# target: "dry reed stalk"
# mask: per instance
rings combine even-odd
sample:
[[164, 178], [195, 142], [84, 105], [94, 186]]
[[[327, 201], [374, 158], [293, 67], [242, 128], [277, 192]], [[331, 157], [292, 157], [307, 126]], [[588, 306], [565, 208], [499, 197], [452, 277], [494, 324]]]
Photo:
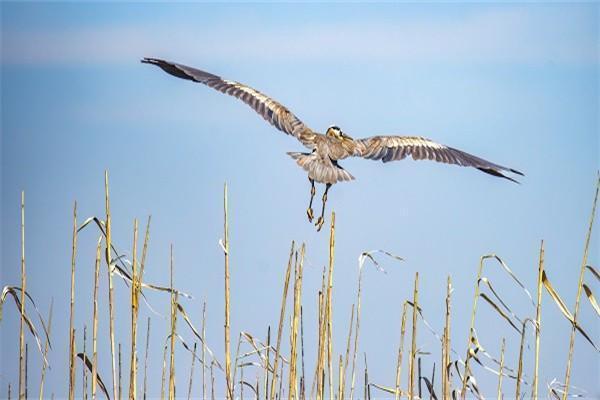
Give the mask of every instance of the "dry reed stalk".
[[25, 389], [24, 391], [25, 399], [28, 399], [28, 345], [26, 342], [25, 347], [25, 367], [24, 376], [25, 374], [24, 385]]
[[370, 387], [368, 375], [368, 370], [367, 357], [365, 352], [364, 355], [364, 362], [365, 366], [364, 373], [364, 398], [365, 400], [370, 399], [370, 396], [369, 385]]
[[[71, 282], [70, 305], [70, 322], [69, 326], [70, 338], [70, 343], [75, 344], [74, 333], [75, 335], [74, 322], [75, 287], [75, 266], [77, 242], [77, 203], [75, 200], [73, 211], [73, 226], [72, 243], [71, 266]], [[75, 396], [75, 361], [76, 353], [72, 344], [69, 348], [69, 399], [73, 400]]]
[[194, 342], [191, 365], [190, 372], [189, 382], [187, 399], [190, 400], [191, 399], [191, 395], [193, 382], [193, 378], [195, 362], [196, 356], [197, 342]]
[[356, 358], [358, 347], [359, 338], [360, 330], [360, 323], [361, 301], [362, 279], [362, 273], [363, 269], [359, 267], [358, 285], [357, 294], [357, 298], [355, 331], [353, 351], [351, 375], [351, 379], [350, 400], [354, 400], [353, 399], [355, 380], [355, 374]]
[[318, 317], [318, 338], [317, 359], [317, 363], [315, 369], [315, 376], [313, 381], [313, 385], [311, 389], [311, 397], [316, 384], [317, 393], [316, 394], [318, 400], [322, 397], [323, 375], [323, 354], [325, 339], [325, 299], [324, 301], [326, 282], [325, 278], [326, 276], [326, 267], [323, 267], [321, 290], [318, 295], [318, 308], [319, 312]]
[[[84, 365], [84, 368], [82, 368], [82, 382], [83, 380], [82, 389], [82, 399], [87, 400], [87, 367], [86, 369]], [[84, 323], [83, 338], [83, 352], [86, 356], [87, 358], [87, 349], [86, 351], [87, 343], [87, 327]]]
[[25, 307], [26, 279], [25, 256], [25, 194], [23, 190], [21, 193], [21, 266], [21, 295], [20, 320], [19, 343], [19, 378], [18, 397], [20, 400], [23, 396], [24, 391], [23, 386], [23, 376], [24, 372], [23, 368], [25, 344], [24, 332], [25, 312]]
[[202, 392], [202, 400], [206, 400], [206, 366], [205, 361], [206, 347], [205, 342], [206, 344], [206, 301], [203, 302], [202, 323], [202, 383], [203, 387]]
[[[70, 341], [70, 347], [68, 348], [72, 348], [76, 353], [76, 348], [75, 335], [76, 331], [74, 328], [72, 331], [72, 334], [69, 339]], [[71, 394], [72, 391], [74, 395], [74, 385], [75, 387], [74, 383], [72, 388], [70, 385], [69, 390], [69, 397]]]
[[224, 209], [224, 238], [223, 242], [224, 252], [225, 287], [225, 315], [224, 334], [226, 374], [226, 389], [227, 387], [226, 398], [229, 400], [233, 400], [233, 388], [231, 380], [231, 365], [230, 342], [230, 284], [229, 261], [228, 217], [228, 196], [227, 185], [225, 182], [224, 189], [224, 201], [223, 205]]
[[148, 357], [149, 349], [150, 329], [151, 325], [150, 324], [150, 317], [147, 317], [147, 328], [146, 343], [144, 361], [144, 368], [143, 389], [143, 400], [146, 400], [147, 388], [147, 373]]
[[338, 380], [338, 390], [337, 399], [342, 399], [343, 397], [343, 379], [344, 381], [343, 372], [343, 357], [340, 353], [339, 359]]
[[129, 399], [137, 400], [137, 323], [139, 310], [140, 278], [137, 269], [137, 253], [138, 231], [138, 220], [134, 218], [133, 248], [132, 259], [132, 273], [131, 296], [131, 350], [129, 386]]
[[[267, 332], [267, 340], [266, 361], [264, 370], [265, 380], [264, 378], [265, 384], [265, 391], [264, 389], [265, 396], [265, 400], [268, 400], [269, 393], [269, 377], [270, 359], [271, 337], [271, 327], [269, 324]], [[237, 356], [236, 358], [236, 363], [237, 361]], [[243, 384], [240, 386], [243, 387]]]
[[539, 360], [540, 341], [541, 329], [541, 306], [543, 285], [542, 284], [542, 278], [544, 267], [544, 242], [542, 239], [540, 248], [538, 269], [537, 292], [536, 320], [535, 333], [535, 360], [533, 384], [533, 391], [532, 396], [533, 400], [538, 400], [538, 382]]
[[395, 392], [395, 400], [398, 400], [401, 396], [401, 391], [400, 387], [401, 381], [401, 374], [403, 354], [406, 323], [407, 308], [408, 304], [406, 301], [403, 304], [403, 308], [401, 320], [401, 327], [400, 342], [398, 351], [398, 355], [396, 369]]
[[122, 398], [122, 360], [121, 343], [118, 343], [118, 399], [121, 400]]
[[534, 322], [530, 318], [526, 318], [522, 324], [520, 344], [519, 352], [518, 365], [518, 369], [516, 381], [516, 392], [515, 399], [520, 399], [520, 390], [522, 378], [523, 368], [523, 354], [525, 338], [526, 328], [526, 324], [529, 320], [529, 322]]
[[9, 381], [8, 385], [8, 389], [7, 398], [9, 400], [11, 400], [12, 393], [11, 392], [11, 384]]
[[97, 344], [98, 322], [98, 296], [99, 276], [99, 272], [101, 260], [101, 242], [102, 238], [100, 238], [97, 245], [95, 262], [94, 275], [93, 307], [92, 341], [92, 381], [91, 390], [92, 400], [96, 400], [97, 378]]
[[[46, 339], [43, 356], [43, 360], [47, 359], [47, 355], [48, 353], [51, 330], [52, 326], [53, 308], [53, 296], [51, 300], [48, 318], [48, 335]], [[41, 400], [43, 399], [44, 389], [45, 377], [47, 366], [46, 362], [42, 362], [41, 381], [40, 383], [39, 398]]]
[[451, 350], [450, 343], [450, 328], [451, 306], [451, 295], [452, 287], [450, 274], [447, 278], [447, 291], [445, 305], [446, 303], [445, 322], [442, 347], [442, 398], [450, 398], [451, 388], [451, 381], [448, 375], [448, 367], [450, 363], [450, 354]]
[[115, 360], [114, 322], [114, 291], [112, 277], [112, 270], [111, 251], [112, 247], [111, 234], [111, 224], [110, 205], [109, 188], [108, 171], [105, 171], [105, 202], [106, 218], [105, 227], [106, 231], [105, 236], [106, 236], [105, 241], [106, 245], [105, 250], [105, 257], [107, 265], [108, 273], [109, 310], [109, 330], [111, 353], [112, 378], [113, 388], [113, 398], [117, 400], [117, 374]]
[[414, 387], [414, 363], [416, 355], [416, 342], [417, 326], [418, 304], [418, 271], [415, 275], [414, 287], [412, 309], [413, 307], [412, 320], [411, 350], [409, 361], [409, 399], [413, 399]]
[[295, 244], [294, 241], [292, 241], [290, 253], [285, 275], [281, 306], [280, 309], [280, 315], [278, 328], [277, 341], [276, 345], [274, 362], [273, 371], [273, 378], [271, 384], [270, 400], [274, 400], [275, 396], [275, 389], [277, 381], [277, 370], [279, 361], [280, 349], [283, 327], [285, 316], [285, 311], [290, 277]]
[[177, 312], [176, 303], [177, 305], [177, 296], [174, 290], [173, 273], [174, 266], [173, 259], [173, 246], [171, 243], [170, 250], [170, 278], [171, 308], [170, 312], [171, 320], [170, 347], [170, 358], [169, 381], [169, 400], [175, 400], [175, 340], [176, 334]]
[[168, 346], [165, 344], [163, 351], [163, 362], [162, 367], [161, 388], [161, 400], [165, 400], [165, 392], [166, 372], [166, 364], [167, 350]]
[[303, 308], [301, 305], [300, 312], [300, 320], [301, 342], [301, 362], [302, 370], [301, 385], [301, 389], [300, 398], [303, 400], [305, 399], [305, 388], [306, 384], [305, 383], [306, 377], [305, 373], [304, 350], [304, 345], [303, 312]]
[[345, 394], [346, 374], [350, 356], [350, 351], [352, 334], [353, 330], [354, 316], [355, 305], [353, 304], [351, 308], [351, 317], [349, 323], [349, 331], [347, 339], [347, 344], [344, 363], [343, 374], [343, 380], [341, 392], [340, 400], [343, 400]]
[[210, 365], [210, 369], [211, 387], [211, 400], [215, 400], [215, 393], [214, 389], [215, 385], [214, 386], [215, 381], [214, 374], [214, 360], [212, 360]]
[[589, 249], [589, 244], [591, 237], [593, 225], [595, 217], [596, 208], [600, 186], [600, 172], [597, 178], [596, 190], [586, 238], [584, 249], [583, 259], [581, 265], [574, 311], [573, 314], [573, 321], [569, 344], [569, 350], [565, 375], [565, 387], [562, 399], [567, 400], [569, 389], [570, 379], [574, 349], [575, 334], [577, 327], [577, 320], [585, 270], [586, 268]]
[[293, 310], [292, 327], [290, 335], [291, 350], [290, 351], [289, 384], [289, 390], [288, 395], [290, 399], [297, 399], [297, 386], [296, 382], [297, 370], [297, 339], [299, 327], [302, 288], [303, 268], [303, 263], [305, 251], [305, 245], [303, 244], [300, 251], [300, 261], [296, 258], [294, 278], [294, 295], [293, 302], [294, 306]]
[[502, 341], [500, 358], [499, 373], [497, 390], [498, 396], [497, 395], [498, 400], [502, 400], [502, 382], [504, 366], [505, 344], [505, 338], [502, 338]]
[[462, 400], [464, 400], [466, 395], [467, 384], [468, 378], [470, 375], [469, 363], [471, 356], [471, 346], [474, 330], [475, 317], [477, 308], [477, 303], [479, 296], [480, 289], [479, 284], [481, 278], [484, 262], [486, 256], [482, 256], [480, 260], [475, 287], [475, 289], [471, 319], [467, 344], [467, 353], [465, 359], [464, 371], [461, 390], [460, 394]]
[[333, 275], [334, 263], [335, 235], [335, 212], [331, 212], [330, 238], [329, 249], [329, 271], [328, 276], [327, 299], [327, 304], [326, 308], [327, 316], [326, 320], [327, 328], [327, 355], [328, 361], [329, 383], [329, 388], [330, 400], [333, 400], [333, 364], [332, 360], [333, 352], [332, 329], [332, 317], [333, 313], [332, 308]]

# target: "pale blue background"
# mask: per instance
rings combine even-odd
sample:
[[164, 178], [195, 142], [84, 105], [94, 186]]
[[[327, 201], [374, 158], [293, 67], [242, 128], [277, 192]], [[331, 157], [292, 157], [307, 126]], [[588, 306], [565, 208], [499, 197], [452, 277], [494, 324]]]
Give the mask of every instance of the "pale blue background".
[[[199, 85], [175, 79], [138, 61], [143, 56], [160, 57], [190, 64], [251, 85], [284, 103], [316, 131], [335, 123], [355, 137], [386, 133], [422, 135], [526, 172], [520, 186], [471, 170], [424, 162], [379, 163], [352, 159], [342, 163], [358, 180], [332, 188], [329, 206], [337, 212], [334, 321], [335, 355], [344, 350], [351, 304], [355, 301], [358, 254], [377, 247], [404, 256], [404, 264], [385, 260], [387, 276], [368, 268], [364, 283], [361, 352], [367, 352], [371, 382], [393, 386], [401, 302], [410, 296], [414, 271], [421, 273], [421, 301], [426, 318], [436, 330], [442, 331], [446, 275], [451, 274], [454, 282], [452, 336], [454, 347], [464, 352], [478, 257], [492, 251], [502, 256], [531, 290], [535, 287], [539, 242], [545, 239], [547, 272], [570, 308], [573, 304], [598, 166], [598, 4], [227, 4], [148, 4], [2, 3], [2, 285], [19, 283], [19, 191], [26, 190], [28, 288], [46, 314], [51, 296], [55, 300], [54, 349], [45, 393], [63, 397], [67, 394], [68, 305], [72, 203], [78, 201], [80, 218], [103, 214], [103, 171], [110, 170], [114, 241], [123, 249], [131, 249], [132, 219], [153, 216], [147, 281], [168, 283], [169, 244], [175, 244], [176, 285], [197, 298], [184, 304], [199, 326], [203, 298], [208, 300], [208, 341], [222, 359], [222, 252], [217, 243], [222, 234], [222, 186], [226, 180], [230, 188], [232, 296], [232, 339], [243, 329], [264, 339], [268, 325], [276, 327], [285, 265], [291, 239], [308, 243], [304, 290], [306, 369], [314, 370], [317, 292], [327, 256], [327, 232], [316, 233], [304, 216], [310, 190], [305, 175], [284, 152], [301, 150], [300, 144], [273, 129], [242, 104]], [[570, 327], [546, 294], [543, 307], [540, 392], [554, 378], [563, 381]], [[80, 350], [83, 324], [90, 324], [95, 231], [88, 230], [79, 239], [76, 323]], [[12, 305], [7, 305], [1, 327], [0, 397], [6, 395], [8, 383], [17, 384], [18, 317]], [[515, 366], [519, 337], [483, 303], [476, 325], [484, 348], [498, 356], [501, 338], [507, 337], [507, 365]], [[572, 383], [599, 397], [599, 356], [587, 343], [577, 338]], [[153, 318], [149, 394], [159, 396], [162, 344], [168, 322]], [[521, 315], [535, 315], [532, 306], [492, 263], [487, 275]], [[118, 338], [127, 350], [130, 324], [128, 290], [116, 279]], [[105, 295], [101, 304], [100, 373], [110, 383]], [[433, 354], [422, 359], [424, 372], [440, 359], [436, 339], [420, 326], [419, 347]], [[600, 342], [598, 318], [582, 298], [580, 320], [593, 338]], [[186, 396], [189, 353], [177, 351], [179, 395]], [[30, 395], [37, 396], [40, 356], [30, 347]], [[477, 368], [478, 382], [488, 396], [495, 396], [495, 377]], [[166, 313], [169, 299], [150, 292], [149, 299], [155, 307]], [[144, 343], [147, 308], [141, 307], [139, 343]], [[599, 267], [597, 234], [591, 246], [590, 264]], [[504, 380], [508, 398], [514, 389], [514, 381]], [[362, 364], [359, 360], [358, 393], [362, 393]], [[181, 332], [190, 343], [194, 339], [181, 324]], [[600, 285], [587, 278], [598, 296]], [[200, 396], [198, 376], [193, 394]]]

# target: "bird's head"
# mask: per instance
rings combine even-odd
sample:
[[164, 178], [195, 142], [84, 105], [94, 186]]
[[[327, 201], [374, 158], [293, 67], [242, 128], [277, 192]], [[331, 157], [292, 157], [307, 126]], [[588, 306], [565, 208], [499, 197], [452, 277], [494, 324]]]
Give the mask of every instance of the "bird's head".
[[353, 140], [351, 137], [342, 132], [342, 131], [339, 127], [335, 126], [331, 126], [327, 129], [326, 134], [326, 136], [331, 137], [338, 138], [336, 139], [342, 140], [346, 139], [347, 140]]

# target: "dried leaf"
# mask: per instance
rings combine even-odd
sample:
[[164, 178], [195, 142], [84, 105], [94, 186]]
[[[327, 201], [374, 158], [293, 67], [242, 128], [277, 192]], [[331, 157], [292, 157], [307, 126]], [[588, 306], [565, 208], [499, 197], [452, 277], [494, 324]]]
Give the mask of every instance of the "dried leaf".
[[[89, 371], [90, 371], [91, 374], [93, 370], [93, 364], [91, 360], [83, 353], [79, 353], [78, 352], [77, 357], [82, 360], [82, 361]], [[103, 392], [105, 394], [106, 398], [110, 400], [110, 397], [107, 389], [101, 377], [98, 372], [96, 374], [97, 382], [99, 386]]]
[[583, 284], [583, 288], [592, 306], [598, 315], [600, 316], [600, 308], [592, 291], [586, 284]]

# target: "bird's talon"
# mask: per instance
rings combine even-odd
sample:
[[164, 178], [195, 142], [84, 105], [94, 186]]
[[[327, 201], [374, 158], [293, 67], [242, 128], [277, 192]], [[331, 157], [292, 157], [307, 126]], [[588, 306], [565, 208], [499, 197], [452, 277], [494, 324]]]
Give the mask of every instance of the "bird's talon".
[[317, 228], [317, 232], [319, 232], [324, 224], [324, 220], [322, 216], [320, 216], [317, 221], [315, 225]]
[[307, 210], [307, 214], [309, 222], [312, 222], [314, 218], [314, 216], [312, 208], [308, 208]]

